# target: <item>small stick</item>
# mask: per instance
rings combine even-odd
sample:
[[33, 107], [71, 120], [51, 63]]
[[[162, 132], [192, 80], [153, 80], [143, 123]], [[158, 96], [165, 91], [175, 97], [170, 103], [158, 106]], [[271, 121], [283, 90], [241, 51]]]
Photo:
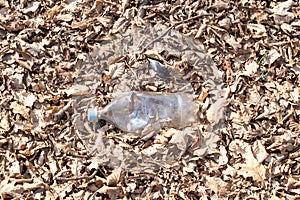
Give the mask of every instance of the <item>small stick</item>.
[[55, 177], [54, 179], [58, 181], [72, 181], [81, 180], [83, 179], [90, 180], [95, 177], [96, 173], [97, 175], [97, 170], [95, 170], [90, 176], [74, 177], [67, 178], [63, 177]]
[[210, 16], [213, 14], [204, 13], [206, 14], [202, 14], [189, 18], [184, 20], [176, 23], [172, 25], [165, 31], [159, 36], [151, 41], [143, 48], [142, 52], [144, 52], [149, 46], [163, 37], [173, 28], [178, 25], [189, 21], [192, 20], [197, 19], [204, 16]]

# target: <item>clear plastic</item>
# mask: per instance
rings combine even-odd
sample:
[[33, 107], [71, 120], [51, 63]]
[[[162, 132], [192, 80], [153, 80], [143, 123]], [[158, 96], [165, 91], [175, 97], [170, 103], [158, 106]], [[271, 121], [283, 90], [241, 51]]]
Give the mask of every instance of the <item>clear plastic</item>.
[[[73, 123], [80, 138], [93, 155], [97, 156], [101, 164], [114, 168], [121, 167], [125, 170], [137, 172], [154, 172], [163, 167], [170, 167], [179, 160], [192, 160], [204, 155], [210, 145], [206, 144], [201, 135], [208, 135], [208, 141], [216, 141], [211, 139], [213, 134], [217, 134], [224, 127], [222, 122], [223, 116], [220, 100], [223, 96], [223, 83], [222, 76], [205, 50], [202, 44], [197, 41], [163, 25], [152, 26], [148, 24], [139, 27], [133, 27], [121, 34], [116, 34], [104, 39], [78, 67], [80, 72], [77, 78], [73, 93], [74, 103]], [[210, 112], [211, 121], [205, 114]]]
[[198, 105], [193, 100], [193, 96], [185, 93], [175, 93], [167, 94], [139, 92], [133, 91], [124, 93], [115, 99], [103, 109], [98, 111], [97, 107], [88, 109], [88, 117], [90, 121], [101, 118], [110, 122], [125, 132], [134, 133], [145, 140], [149, 138], [163, 127], [175, 128], [180, 129], [184, 127], [190, 126], [196, 121], [198, 109]]

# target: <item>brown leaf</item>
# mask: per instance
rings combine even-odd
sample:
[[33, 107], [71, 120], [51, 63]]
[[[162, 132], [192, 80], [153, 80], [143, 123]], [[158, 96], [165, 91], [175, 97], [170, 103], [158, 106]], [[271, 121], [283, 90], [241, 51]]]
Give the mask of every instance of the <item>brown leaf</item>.
[[116, 78], [120, 78], [124, 73], [125, 65], [125, 63], [116, 63], [109, 66], [109, 71], [105, 73], [108, 75], [111, 76], [112, 79]]
[[224, 113], [227, 102], [225, 98], [219, 98], [216, 102], [212, 104], [208, 110], [206, 112], [208, 121], [211, 123], [216, 124], [220, 122], [224, 117]]
[[10, 123], [9, 119], [8, 112], [2, 111], [0, 114], [0, 133], [4, 131], [8, 131], [10, 128]]
[[[257, 160], [253, 154], [251, 146], [247, 143], [240, 140], [235, 140], [235, 141], [231, 143], [229, 148], [232, 152], [236, 153], [240, 153], [245, 160], [245, 163], [239, 163], [235, 164], [235, 168], [237, 173], [245, 178], [252, 177], [254, 181], [255, 180], [260, 182], [263, 188], [265, 186], [264, 182], [266, 178], [266, 168]], [[263, 157], [258, 157], [262, 160], [265, 155], [263, 152]]]
[[254, 155], [258, 162], [261, 163], [266, 159], [269, 155], [266, 150], [264, 146], [261, 142], [262, 141], [258, 140], [256, 141], [255, 141], [252, 148], [253, 152]]
[[247, 76], [251, 76], [251, 75], [256, 73], [258, 68], [259, 68], [259, 64], [258, 66], [257, 62], [253, 61], [249, 62], [251, 63], [247, 62], [245, 65], [245, 70], [242, 74]]
[[193, 153], [193, 155], [198, 156], [204, 156], [204, 155], [218, 152], [217, 147], [217, 143], [220, 139], [220, 136], [216, 134], [209, 132], [204, 135], [203, 136], [202, 142], [198, 149], [196, 149]]
[[32, 65], [33, 63], [28, 62], [30, 61], [23, 61], [16, 58], [14, 59], [20, 66], [24, 67], [24, 68], [29, 70], [30, 72], [32, 69]]
[[29, 120], [30, 118], [29, 114], [30, 110], [31, 109], [24, 107], [26, 106], [21, 105], [15, 101], [11, 103], [10, 108], [12, 109], [13, 113], [18, 114], [19, 114], [26, 119]]
[[30, 12], [34, 12], [33, 13], [37, 11], [41, 4], [42, 3], [37, 1], [35, 2], [30, 3], [30, 5], [25, 9], [21, 11], [26, 14]]
[[265, 57], [262, 62], [263, 65], [270, 65], [274, 63], [278, 58], [282, 57], [282, 56], [277, 50], [273, 49], [269, 51]]
[[286, 0], [288, 1], [278, 3], [278, 5], [276, 5], [273, 9], [272, 7], [271, 12], [273, 12], [275, 14], [283, 16], [286, 15], [287, 12], [294, 3], [293, 4], [293, 0]]
[[282, 23], [280, 26], [280, 27], [283, 31], [284, 32], [287, 34], [295, 33], [296, 31], [293, 27], [292, 25], [286, 23]]
[[123, 32], [125, 31], [127, 26], [128, 26], [128, 22], [129, 23], [127, 19], [123, 17], [120, 17], [114, 24], [111, 30], [112, 33]]
[[236, 36], [235, 38], [234, 36], [229, 34], [225, 34], [223, 37], [224, 41], [226, 41], [226, 43], [227, 43], [231, 46], [232, 46], [235, 51], [236, 51], [243, 46], [236, 40]]
[[90, 93], [91, 91], [91, 90], [88, 86], [82, 85], [74, 85], [68, 89], [65, 89], [64, 92], [65, 93], [69, 96], [72, 95], [77, 96], [86, 95]]
[[249, 23], [247, 26], [247, 27], [250, 31], [252, 35], [253, 38], [259, 38], [267, 36], [266, 30], [264, 25], [260, 24], [253, 24]]
[[130, 3], [130, 0], [122, 0], [122, 11], [124, 12], [126, 9], [126, 7], [127, 9]]
[[219, 195], [217, 196], [225, 197], [229, 192], [227, 188], [228, 184], [220, 178], [219, 177], [215, 177], [205, 176], [206, 182], [205, 181], [205, 186], [211, 190], [216, 192]]
[[119, 187], [110, 187], [105, 185], [101, 187], [97, 192], [99, 192], [101, 194], [105, 194], [109, 195], [110, 199], [117, 199], [117, 198], [121, 193], [122, 195], [122, 189]]
[[116, 186], [119, 182], [121, 174], [121, 168], [116, 168], [118, 169], [113, 170], [111, 174], [106, 178], [107, 182], [107, 185], [110, 186]]
[[290, 176], [288, 180], [288, 183], [286, 185], [287, 189], [285, 190], [298, 194], [300, 194], [300, 181], [299, 177], [294, 176]]
[[62, 21], [69, 22], [73, 20], [73, 18], [72, 14], [58, 14], [60, 15], [56, 15], [55, 19], [60, 20], [58, 21]]
[[76, 29], [77, 28], [81, 29], [82, 30], [86, 29], [90, 22], [91, 21], [85, 20], [81, 20], [83, 21], [73, 22], [71, 26], [71, 27]]

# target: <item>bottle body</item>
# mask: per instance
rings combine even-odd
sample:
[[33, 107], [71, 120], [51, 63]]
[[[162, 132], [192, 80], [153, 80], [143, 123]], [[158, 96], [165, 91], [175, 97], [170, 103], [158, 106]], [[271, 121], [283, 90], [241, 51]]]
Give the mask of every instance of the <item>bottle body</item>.
[[193, 100], [192, 95], [184, 93], [175, 93], [165, 94], [131, 91], [133, 92], [127, 92], [118, 97], [114, 100], [102, 110], [99, 113], [99, 118], [109, 121], [117, 126], [117, 127], [126, 132], [140, 133], [146, 130], [157, 131], [163, 127], [182, 128], [191, 124], [196, 121], [196, 114], [198, 111], [198, 105]]

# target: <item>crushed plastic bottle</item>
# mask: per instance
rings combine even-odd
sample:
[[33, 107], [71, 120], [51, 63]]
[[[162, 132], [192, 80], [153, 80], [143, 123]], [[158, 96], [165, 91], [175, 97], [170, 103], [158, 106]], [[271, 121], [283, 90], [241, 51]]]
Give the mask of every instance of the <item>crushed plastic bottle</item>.
[[[141, 26], [133, 26], [121, 34], [114, 34], [100, 42], [88, 56], [78, 66], [79, 75], [76, 79], [76, 84], [71, 92], [74, 99], [74, 113], [72, 117], [78, 135], [92, 155], [96, 156], [101, 164], [112, 168], [121, 167], [132, 172], [155, 172], [163, 167], [170, 167], [180, 160], [188, 161], [204, 155], [210, 144], [212, 133], [218, 134], [224, 124], [219, 120], [224, 118], [219, 105], [219, 100], [223, 95], [223, 84], [222, 73], [218, 70], [213, 61], [200, 42], [182, 34], [175, 30], [160, 24], [154, 25], [146, 24]], [[208, 112], [213, 120], [202, 120], [200, 125], [198, 118], [204, 119]], [[145, 140], [159, 132], [154, 140], [142, 141], [138, 139]], [[99, 118], [109, 122], [108, 124], [98, 123]], [[201, 136], [206, 134], [208, 142]], [[108, 126], [111, 122], [114, 126]], [[198, 109], [201, 103], [201, 110]], [[115, 127], [121, 131], [116, 131]]]
[[173, 93], [167, 94], [139, 92], [133, 91], [122, 94], [114, 100], [102, 110], [98, 111], [97, 107], [88, 109], [88, 120], [91, 121], [96, 120], [100, 118], [108, 121], [116, 125], [117, 127], [126, 132], [139, 134], [144, 139], [151, 137], [156, 132], [164, 127], [175, 128], [179, 129], [190, 125], [196, 121], [196, 116], [198, 109], [198, 105], [193, 100], [192, 95], [184, 93]]

